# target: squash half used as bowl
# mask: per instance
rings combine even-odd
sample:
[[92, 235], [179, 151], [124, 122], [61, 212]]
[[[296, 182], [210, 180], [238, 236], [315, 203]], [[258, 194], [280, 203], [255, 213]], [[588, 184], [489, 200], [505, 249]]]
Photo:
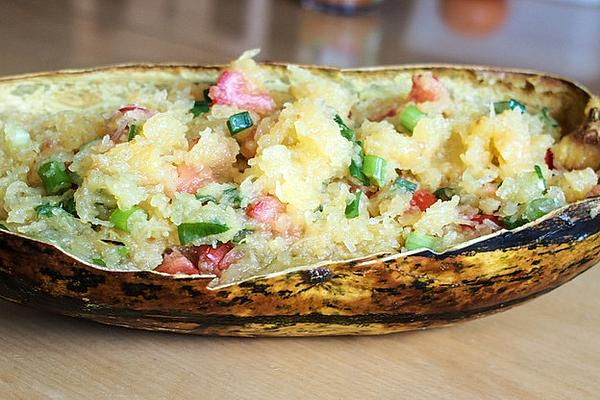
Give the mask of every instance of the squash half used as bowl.
[[[114, 271], [78, 259], [54, 245], [6, 230], [0, 229], [0, 298], [57, 313], [125, 327], [207, 335], [252, 336], [298, 336], [383, 334], [445, 325], [502, 311], [550, 291], [575, 277], [600, 261], [600, 197], [591, 197], [564, 206], [533, 222], [512, 230], [505, 229], [455, 246], [439, 254], [425, 249], [393, 254], [380, 254], [336, 262], [325, 262], [247, 278], [236, 282], [214, 285], [214, 275], [175, 276], [152, 271]], [[437, 76], [501, 88], [504, 92], [531, 102], [552, 99], [554, 116], [561, 124], [563, 137], [570, 133], [575, 145], [588, 146], [593, 153], [598, 145], [598, 101], [584, 88], [567, 80], [538, 73], [485, 67], [428, 65], [343, 70], [306, 66], [312, 73], [361, 85], [375, 84], [384, 87], [399, 75], [431, 70]], [[2, 78], [0, 82], [0, 112], [37, 109], [41, 112], [86, 108], [100, 101], [125, 102], [118, 98], [103, 98], [102, 92], [93, 90], [100, 85], [123, 85], [131, 79], [172, 84], [181, 81], [213, 82], [224, 66], [166, 65], [128, 65], [87, 70], [67, 71]], [[274, 75], [285, 76], [288, 66], [281, 64], [264, 64]]]

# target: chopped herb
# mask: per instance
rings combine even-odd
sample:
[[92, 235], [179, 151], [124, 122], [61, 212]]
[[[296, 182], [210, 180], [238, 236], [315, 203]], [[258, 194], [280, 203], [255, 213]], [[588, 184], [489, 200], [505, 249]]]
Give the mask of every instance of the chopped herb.
[[195, 196], [197, 200], [204, 204], [210, 202], [217, 203], [217, 202], [216, 198], [210, 195], [200, 194], [196, 194]]
[[407, 233], [404, 246], [408, 251], [422, 248], [426, 248], [431, 250], [435, 249], [438, 239], [436, 237], [424, 234], [420, 234], [413, 232], [408, 234]]
[[35, 207], [35, 210], [39, 218], [40, 217], [49, 217], [55, 214], [52, 212], [56, 209], [60, 209], [57, 205], [53, 205], [49, 203], [46, 203]]
[[129, 233], [128, 221], [130, 217], [136, 211], [143, 210], [139, 207], [135, 206], [127, 210], [115, 209], [111, 215], [110, 220], [113, 225], [118, 229], [122, 230]]
[[186, 245], [204, 237], [225, 232], [231, 229], [226, 225], [217, 223], [203, 222], [196, 223], [183, 223], [177, 226], [179, 240], [182, 245]]
[[363, 160], [362, 173], [363, 171], [364, 175], [371, 179], [377, 186], [382, 187], [385, 182], [385, 173], [386, 163], [385, 159], [372, 155], [366, 155]]
[[405, 107], [400, 116], [400, 124], [411, 133], [412, 133], [416, 125], [420, 119], [427, 115], [421, 111], [414, 105], [410, 105]]
[[0, 229], [8, 231], [10, 230], [3, 224], [0, 224]]
[[549, 125], [553, 128], [555, 128], [560, 127], [558, 123], [550, 114], [548, 107], [543, 107], [541, 110], [541, 117], [544, 122]]
[[336, 114], [334, 118], [334, 120], [338, 125], [339, 126], [341, 135], [349, 141], [354, 142], [356, 142], [356, 136], [355, 132], [346, 125], [338, 114]]
[[549, 198], [537, 198], [527, 203], [524, 213], [524, 217], [529, 221], [533, 221], [560, 207], [559, 202], [553, 199]]
[[408, 180], [401, 178], [397, 178], [394, 183], [394, 187], [398, 189], [402, 189], [406, 191], [406, 192], [413, 193], [415, 192], [417, 188], [417, 184]]
[[361, 191], [357, 191], [354, 198], [346, 205], [345, 211], [345, 215], [347, 219], [351, 219], [355, 218], [359, 216], [361, 201], [362, 193]]
[[246, 111], [230, 116], [227, 122], [227, 126], [231, 134], [234, 135], [244, 130], [253, 126], [253, 122], [248, 112]]
[[500, 114], [505, 111], [511, 109], [509, 110], [513, 110], [518, 109], [521, 113], [525, 113], [526, 111], [526, 106], [518, 101], [514, 99], [511, 99], [507, 101], [494, 102], [494, 110], [496, 114]]
[[190, 110], [194, 117], [195, 118], [204, 113], [205, 113], [209, 112], [210, 108], [210, 104], [208, 102], [204, 101], [194, 101], [194, 105], [193, 106]]
[[134, 124], [130, 124], [132, 125], [129, 125], [128, 134], [128, 141], [130, 141], [139, 133], [139, 129], [140, 127]]
[[232, 242], [235, 246], [236, 245], [240, 244], [246, 241], [246, 237], [254, 231], [247, 229], [243, 229], [239, 231], [238, 231], [234, 237], [233, 237]]
[[62, 193], [71, 187], [72, 182], [66, 170], [64, 163], [56, 161], [50, 161], [41, 165], [38, 170], [38, 174], [48, 194], [53, 195], [61, 194]]
[[447, 201], [451, 200], [452, 196], [456, 194], [456, 190], [452, 188], [448, 187], [443, 187], [445, 188], [440, 188], [436, 190], [433, 194], [439, 199], [444, 200], [442, 201]]
[[231, 206], [234, 207], [239, 207], [241, 202], [241, 199], [239, 194], [239, 190], [236, 188], [228, 188], [223, 191], [221, 199], [221, 202]]
[[548, 188], [548, 184], [546, 180], [543, 175], [541, 168], [539, 165], [535, 165], [534, 168], [535, 171], [537, 176], [543, 183], [544, 189], [544, 193], [547, 192]]
[[93, 264], [103, 267], [107, 267], [107, 266], [106, 262], [102, 259], [98, 258], [95, 258], [91, 260]]

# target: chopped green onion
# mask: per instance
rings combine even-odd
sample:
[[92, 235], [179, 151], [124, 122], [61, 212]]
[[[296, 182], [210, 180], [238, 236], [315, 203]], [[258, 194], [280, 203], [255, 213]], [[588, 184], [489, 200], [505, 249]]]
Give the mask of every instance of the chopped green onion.
[[559, 202], [553, 199], [549, 198], [537, 198], [527, 203], [524, 213], [524, 217], [529, 221], [533, 221], [560, 207]]
[[544, 187], [544, 191], [545, 193], [548, 189], [548, 184], [546, 180], [543, 175], [541, 168], [539, 165], [535, 165], [534, 168], [535, 171], [538, 178], [543, 182]]
[[246, 241], [246, 237], [251, 233], [254, 231], [247, 229], [243, 229], [239, 231], [238, 231], [231, 241], [234, 245], [237, 245], [242, 243]]
[[73, 197], [70, 198], [64, 202], [59, 203], [59, 206], [68, 213], [76, 217], [78, 217], [75, 200]]
[[345, 211], [345, 215], [347, 219], [352, 219], [358, 217], [360, 209], [362, 192], [361, 191], [357, 191], [353, 200], [349, 202], [346, 206]]
[[39, 217], [49, 217], [55, 214], [52, 212], [56, 209], [61, 209], [58, 206], [47, 203], [34, 207], [36, 212]]
[[137, 125], [133, 124], [131, 124], [130, 126], [129, 124], [128, 135], [128, 141], [131, 141], [139, 132], [139, 128]]
[[110, 218], [111, 223], [117, 228], [129, 233], [128, 220], [133, 213], [139, 210], [143, 210], [137, 206], [127, 210], [115, 209], [112, 214]]
[[217, 223], [201, 222], [196, 223], [183, 223], [177, 226], [179, 240], [182, 245], [186, 245], [204, 237], [225, 232], [230, 229], [227, 225]]
[[128, 255], [129, 254], [129, 250], [128, 246], [124, 245], [118, 248], [117, 253], [122, 257], [124, 257]]
[[496, 114], [499, 114], [507, 110], [513, 110], [517, 109], [518, 110], [522, 113], [526, 113], [526, 106], [518, 101], [514, 99], [511, 99], [507, 101], [494, 102], [494, 110]]
[[241, 202], [241, 199], [239, 194], [239, 190], [236, 188], [228, 188], [223, 191], [221, 199], [221, 202], [231, 206], [234, 207], [239, 207]]
[[47, 193], [51, 195], [55, 195], [60, 194], [70, 188], [72, 183], [70, 178], [66, 171], [64, 163], [56, 161], [51, 161], [41, 165], [38, 170], [38, 174], [40, 177]]
[[396, 188], [405, 190], [406, 192], [413, 193], [415, 192], [417, 188], [417, 184], [408, 180], [401, 178], [397, 178], [394, 183], [394, 187]]
[[0, 229], [8, 231], [9, 230], [4, 224], [0, 224]]
[[210, 195], [198, 194], [195, 195], [195, 196], [197, 200], [204, 204], [210, 202], [217, 203], [217, 202], [216, 198]]
[[356, 136], [355, 132], [346, 125], [338, 114], [336, 114], [334, 118], [334, 120], [338, 125], [339, 126], [341, 135], [349, 141], [354, 142], [356, 142]]
[[385, 159], [372, 155], [366, 155], [363, 160], [362, 172], [376, 184], [377, 186], [382, 187], [385, 182], [385, 175], [386, 163]]
[[193, 115], [195, 119], [197, 117], [201, 114], [209, 112], [210, 106], [210, 104], [206, 101], [194, 101], [194, 104], [190, 111]]
[[511, 216], [505, 217], [501, 219], [502, 223], [503, 226], [507, 229], [514, 229], [523, 225], [527, 223], [528, 222], [526, 219], [520, 218], [516, 215]]
[[543, 107], [541, 110], [541, 117], [544, 122], [549, 125], [553, 128], [555, 128], [559, 127], [559, 125], [557, 121], [550, 115], [548, 107]]
[[363, 165], [364, 152], [362, 146], [362, 142], [358, 141], [354, 143], [354, 151], [349, 169], [350, 176], [354, 178], [362, 185], [367, 186], [371, 184], [367, 176], [363, 173], [362, 169]]
[[455, 189], [449, 187], [446, 187], [438, 189], [433, 193], [438, 199], [440, 199], [444, 201], [448, 201], [452, 199], [452, 198], [456, 193]]
[[230, 116], [227, 122], [227, 126], [231, 134], [234, 135], [244, 130], [253, 126], [253, 122], [248, 112], [246, 111]]
[[420, 111], [415, 105], [410, 105], [405, 107], [400, 116], [400, 124], [411, 133], [412, 133], [416, 125], [420, 119], [427, 114]]
[[95, 258], [91, 260], [93, 264], [95, 264], [102, 267], [107, 267], [107, 265], [103, 259], [97, 258]]
[[209, 96], [209, 92], [210, 88], [207, 88], [203, 90], [203, 95], [206, 103], [210, 105], [214, 102], [212, 100]]
[[408, 251], [422, 248], [426, 248], [432, 250], [435, 248], [438, 239], [436, 237], [424, 234], [419, 234], [414, 232], [410, 232], [412, 233], [407, 234], [404, 246]]

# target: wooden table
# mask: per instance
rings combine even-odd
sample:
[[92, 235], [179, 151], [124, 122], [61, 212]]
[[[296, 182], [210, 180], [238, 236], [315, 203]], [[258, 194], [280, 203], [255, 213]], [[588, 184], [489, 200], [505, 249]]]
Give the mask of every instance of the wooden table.
[[[549, 294], [509, 312], [444, 329], [377, 337], [260, 339], [208, 338], [126, 330], [55, 316], [0, 301], [0, 399], [293, 399], [410, 398], [439, 399], [600, 399], [600, 268], [596, 268]], [[516, 1], [491, 5], [493, 20], [479, 27], [457, 22], [453, 8], [462, 6], [460, 1], [389, 1], [373, 16], [343, 18], [304, 10], [294, 1], [103, 0], [65, 1], [26, 0], [2, 3], [0, 18], [0, 74], [143, 60], [150, 61], [224, 62], [247, 48], [263, 47], [262, 59], [350, 66], [431, 61], [494, 64], [541, 69], [575, 78], [600, 93], [600, 40], [600, 9], [555, 2]]]

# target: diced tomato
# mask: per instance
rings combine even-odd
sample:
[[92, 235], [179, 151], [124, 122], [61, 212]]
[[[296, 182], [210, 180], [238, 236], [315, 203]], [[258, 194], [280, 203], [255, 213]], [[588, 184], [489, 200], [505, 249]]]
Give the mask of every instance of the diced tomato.
[[162, 264], [156, 268], [156, 271], [161, 272], [172, 274], [186, 274], [190, 275], [199, 273], [199, 271], [190, 260], [177, 250], [174, 250], [173, 252], [164, 256]]
[[555, 170], [554, 162], [554, 158], [553, 153], [550, 148], [548, 148], [545, 155], [545, 162], [549, 169], [553, 170], [554, 168]]
[[275, 196], [267, 195], [261, 197], [256, 201], [249, 205], [246, 211], [246, 215], [250, 218], [254, 219], [259, 222], [270, 224], [274, 223], [279, 216], [285, 211], [285, 206]]
[[274, 100], [269, 94], [263, 93], [257, 93], [252, 83], [245, 78], [240, 72], [227, 70], [222, 73], [217, 82], [217, 84], [209, 89], [209, 96], [213, 101], [214, 104], [219, 104], [232, 105], [241, 109], [250, 110], [263, 114], [269, 113], [274, 111], [276, 106]]
[[444, 98], [448, 97], [448, 90], [438, 78], [432, 75], [433, 74], [429, 71], [420, 74], [412, 76], [412, 88], [409, 96], [409, 100], [419, 103], [442, 100]]
[[424, 189], [420, 189], [415, 192], [410, 202], [411, 205], [418, 207], [422, 211], [424, 211], [434, 204], [438, 200], [434, 194], [429, 191]]
[[178, 178], [177, 187], [177, 192], [195, 193], [200, 188], [214, 181], [214, 177], [209, 169], [183, 165], [177, 167]]
[[499, 226], [502, 226], [502, 223], [499, 217], [494, 215], [482, 214], [476, 214], [469, 218], [473, 221], [478, 223], [479, 224], [483, 223], [486, 219], [494, 223]]
[[208, 245], [198, 246], [198, 267], [200, 272], [214, 274], [218, 276], [234, 262], [240, 258], [241, 258], [242, 254], [234, 250], [233, 244], [228, 242], [219, 246], [213, 247]]

